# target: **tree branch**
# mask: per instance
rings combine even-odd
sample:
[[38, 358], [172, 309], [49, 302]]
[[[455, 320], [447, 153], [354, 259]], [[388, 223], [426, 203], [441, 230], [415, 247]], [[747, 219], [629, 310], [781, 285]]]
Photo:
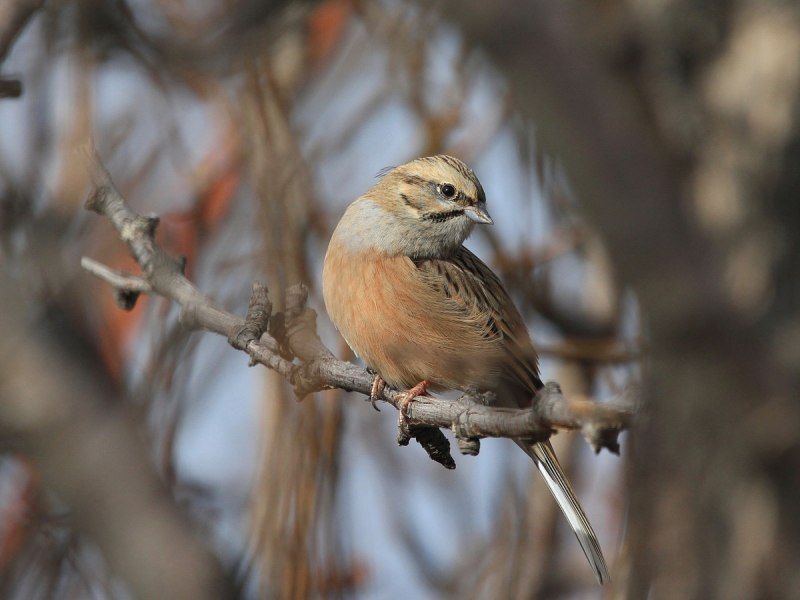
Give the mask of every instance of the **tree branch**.
[[[266, 289], [256, 283], [247, 321], [217, 307], [183, 276], [183, 262], [166, 254], [153, 240], [158, 217], [138, 215], [130, 209], [93, 150], [85, 152], [94, 189], [85, 206], [110, 220], [142, 270], [141, 277], [117, 273], [90, 259], [82, 259], [83, 267], [112, 285], [118, 293], [154, 293], [174, 301], [181, 308], [181, 320], [189, 326], [207, 330], [226, 336], [234, 347], [248, 353], [252, 364], [261, 364], [277, 371], [291, 383], [300, 398], [314, 391], [336, 388], [371, 395], [374, 375], [351, 363], [338, 360], [322, 343], [316, 332], [316, 312], [306, 306], [307, 288], [301, 284], [290, 287], [286, 293], [284, 313], [272, 314]], [[430, 428], [450, 428], [461, 442], [484, 437], [522, 437], [545, 440], [557, 430], [579, 430], [597, 452], [602, 448], [618, 453], [617, 435], [631, 424], [634, 408], [629, 396], [614, 403], [600, 404], [587, 400], [567, 400], [556, 383], [549, 383], [537, 396], [532, 409], [508, 409], [488, 406], [481, 395], [468, 393], [456, 400], [420, 396], [407, 407], [409, 432], [399, 438], [400, 444], [407, 443], [409, 433], [418, 439], [432, 457], [449, 468], [455, 468], [443, 437], [431, 436]], [[377, 397], [397, 408], [400, 391], [385, 387]], [[477, 454], [476, 444], [459, 444], [464, 453]]]

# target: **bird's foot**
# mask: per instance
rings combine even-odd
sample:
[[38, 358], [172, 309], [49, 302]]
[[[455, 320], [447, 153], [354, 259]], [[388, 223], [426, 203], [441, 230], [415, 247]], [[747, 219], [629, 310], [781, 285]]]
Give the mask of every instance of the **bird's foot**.
[[399, 409], [398, 424], [401, 430], [407, 430], [408, 426], [407, 422], [408, 418], [408, 407], [415, 398], [426, 393], [432, 382], [424, 379], [412, 388], [405, 392], [398, 394], [397, 399], [397, 405]]
[[376, 372], [372, 385], [369, 399], [373, 408], [380, 413], [380, 409], [376, 404], [379, 397], [385, 387], [385, 382], [379, 373]]

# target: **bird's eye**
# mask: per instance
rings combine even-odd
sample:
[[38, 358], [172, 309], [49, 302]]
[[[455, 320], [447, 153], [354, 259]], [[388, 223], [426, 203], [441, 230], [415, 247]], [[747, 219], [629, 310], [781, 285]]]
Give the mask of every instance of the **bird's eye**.
[[441, 194], [447, 198], [453, 198], [456, 194], [456, 189], [452, 184], [446, 183], [440, 186], [440, 190]]

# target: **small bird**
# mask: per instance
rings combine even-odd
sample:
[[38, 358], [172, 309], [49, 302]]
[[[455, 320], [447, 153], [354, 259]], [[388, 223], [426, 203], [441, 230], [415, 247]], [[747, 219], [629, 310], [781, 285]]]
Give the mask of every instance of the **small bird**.
[[[472, 170], [456, 157], [440, 155], [418, 159], [386, 171], [376, 185], [349, 205], [333, 233], [325, 258], [323, 272], [323, 295], [328, 314], [353, 351], [388, 384], [398, 389], [408, 389], [407, 401], [430, 388], [493, 391], [497, 407], [529, 407], [541, 386], [537, 356], [523, 320], [500, 280], [479, 258], [462, 245], [476, 224], [491, 224], [483, 188]], [[533, 459], [574, 532], [601, 585], [610, 577], [596, 536], [548, 441], [534, 444], [517, 438], [515, 442]]]

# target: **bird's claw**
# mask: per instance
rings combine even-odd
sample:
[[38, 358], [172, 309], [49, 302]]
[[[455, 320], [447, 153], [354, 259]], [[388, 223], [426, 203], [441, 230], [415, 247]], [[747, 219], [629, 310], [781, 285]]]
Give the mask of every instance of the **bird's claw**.
[[381, 376], [376, 372], [372, 385], [369, 399], [373, 408], [380, 413], [380, 408], [376, 404], [377, 400], [379, 400], [379, 397], [385, 387], [385, 382]]
[[408, 431], [408, 407], [413, 402], [416, 397], [423, 395], [427, 392], [429, 386], [431, 385], [429, 381], [423, 380], [412, 388], [397, 395], [396, 402], [399, 410], [398, 421], [398, 426], [401, 431]]

